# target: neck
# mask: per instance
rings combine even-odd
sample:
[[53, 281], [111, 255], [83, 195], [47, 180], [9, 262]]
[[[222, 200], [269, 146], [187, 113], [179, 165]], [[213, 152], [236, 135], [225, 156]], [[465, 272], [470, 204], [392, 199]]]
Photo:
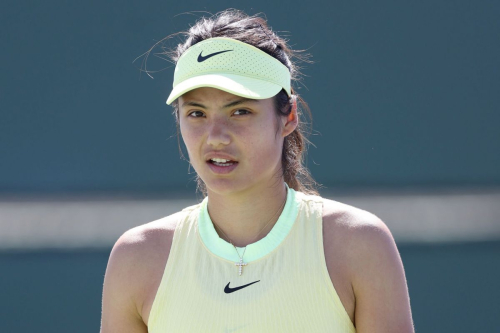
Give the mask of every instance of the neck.
[[270, 188], [267, 186], [250, 188], [240, 192], [223, 195], [208, 190], [208, 202], [207, 209], [216, 230], [220, 237], [238, 247], [244, 247], [261, 239], [266, 236], [273, 227], [281, 215], [287, 195], [286, 184], [283, 182], [278, 182], [276, 186]]

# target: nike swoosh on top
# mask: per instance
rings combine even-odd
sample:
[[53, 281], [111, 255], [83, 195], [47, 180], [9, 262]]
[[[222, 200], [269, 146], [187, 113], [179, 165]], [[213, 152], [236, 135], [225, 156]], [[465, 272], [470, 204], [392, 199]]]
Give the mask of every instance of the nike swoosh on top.
[[241, 286], [232, 288], [229, 287], [230, 282], [225, 286], [224, 291], [224, 292], [228, 294], [244, 288], [256, 283], [260, 281], [260, 280]]
[[234, 50], [224, 50], [226, 51], [221, 51], [210, 54], [206, 56], [202, 56], [202, 52], [204, 51], [200, 52], [200, 53], [197, 60], [198, 62], [202, 62], [216, 55], [226, 52], [232, 51]]

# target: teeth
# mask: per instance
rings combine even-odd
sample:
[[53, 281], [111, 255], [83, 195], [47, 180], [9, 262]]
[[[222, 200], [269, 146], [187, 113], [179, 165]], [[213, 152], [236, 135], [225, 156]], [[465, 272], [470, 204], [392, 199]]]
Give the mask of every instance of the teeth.
[[221, 163], [225, 163], [229, 161], [230, 161], [230, 160], [215, 158], [210, 159], [215, 162]]

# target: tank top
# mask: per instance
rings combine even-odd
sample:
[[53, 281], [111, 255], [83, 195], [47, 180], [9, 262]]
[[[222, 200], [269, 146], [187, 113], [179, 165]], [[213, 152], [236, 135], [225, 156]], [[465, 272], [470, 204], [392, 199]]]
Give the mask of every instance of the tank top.
[[[208, 197], [198, 204], [184, 208], [183, 213], [175, 229], [169, 256], [149, 315], [148, 332], [156, 333], [179, 332], [235, 332], [239, 333], [260, 332], [319, 332], [352, 333], [357, 332], [338, 296], [327, 270], [323, 248], [322, 221], [323, 198], [319, 196], [308, 195], [287, 186], [287, 200], [281, 215], [270, 232], [259, 241], [248, 245], [243, 258], [246, 264], [239, 276], [239, 258], [232, 245], [218, 237], [207, 210]], [[243, 249], [237, 248], [241, 256]]]

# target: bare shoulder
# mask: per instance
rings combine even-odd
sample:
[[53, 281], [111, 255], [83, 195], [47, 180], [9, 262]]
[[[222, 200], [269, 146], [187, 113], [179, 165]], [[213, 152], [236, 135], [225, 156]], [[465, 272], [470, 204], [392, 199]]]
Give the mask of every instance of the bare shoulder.
[[154, 261], [159, 248], [164, 248], [171, 243], [175, 229], [180, 217], [181, 212], [177, 212], [166, 217], [135, 227], [128, 230], [121, 235], [114, 245], [110, 255], [110, 259], [122, 260], [124, 264], [134, 262], [135, 265], [139, 264], [144, 266], [148, 266], [150, 260]]
[[388, 228], [384, 222], [374, 214], [359, 208], [333, 200], [327, 199], [323, 199], [323, 232], [325, 244], [325, 252], [337, 253], [337, 256], [330, 256], [337, 261], [342, 261], [344, 271], [349, 270], [349, 279], [352, 279], [355, 273], [355, 263], [358, 262], [360, 256], [364, 257], [366, 249], [375, 246], [379, 247], [392, 240], [392, 236]]
[[124, 232], [119, 238], [113, 247], [118, 247], [133, 248], [134, 251], [138, 250], [145, 251], [154, 251], [159, 242], [163, 242], [171, 240], [177, 224], [182, 214], [182, 211], [180, 211], [165, 217], [130, 229]]
[[338, 243], [340, 241], [345, 253], [352, 259], [360, 259], [354, 257], [365, 253], [367, 249], [373, 250], [373, 247], [382, 248], [395, 241], [388, 227], [379, 217], [372, 213], [356, 207], [336, 201], [324, 198], [323, 217], [325, 240]]
[[122, 261], [124, 265], [133, 268], [133, 272], [128, 275], [129, 285], [133, 285], [137, 287], [136, 291], [136, 302], [141, 312], [144, 300], [142, 295], [147, 295], [150, 290], [151, 286], [157, 285], [154, 277], [161, 278], [161, 275], [158, 277], [158, 268], [162, 272], [168, 258], [175, 229], [183, 213], [178, 212], [168, 216], [128, 230], [120, 237], [113, 248], [110, 258], [113, 257], [113, 251], [117, 250], [117, 255]]
[[378, 222], [376, 216], [366, 211], [340, 202], [323, 198], [323, 244], [326, 264], [329, 275], [333, 285], [344, 307], [352, 322], [355, 323], [356, 296], [353, 284], [356, 274], [355, 268], [356, 256], [353, 251], [357, 251], [355, 236], [360, 230], [376, 226]]
[[380, 218], [379, 218], [374, 214], [365, 210], [343, 203], [333, 200], [323, 198], [324, 205], [323, 210], [323, 217], [326, 218], [325, 222], [351, 229], [356, 228], [378, 227], [387, 228]]
[[[376, 215], [364, 210], [332, 200], [324, 199], [323, 223], [325, 241], [332, 244], [325, 244], [325, 253], [328, 258], [328, 251], [336, 251], [339, 255], [340, 266], [345, 272], [345, 279], [350, 281], [354, 302], [354, 314], [352, 318], [358, 331], [383, 332], [413, 332], [413, 326], [410, 307], [408, 290], [402, 261], [394, 239], [387, 225]], [[335, 257], [330, 253], [331, 258]]]
[[183, 212], [178, 212], [168, 216], [128, 230], [121, 235], [112, 248], [105, 274], [103, 290], [102, 327], [104, 333], [107, 326], [115, 328], [119, 325], [127, 323], [128, 327], [135, 325], [143, 327], [145, 323], [143, 317], [143, 306], [152, 289], [160, 283], [156, 280], [161, 279], [161, 274], [168, 257], [176, 225], [182, 216]]

